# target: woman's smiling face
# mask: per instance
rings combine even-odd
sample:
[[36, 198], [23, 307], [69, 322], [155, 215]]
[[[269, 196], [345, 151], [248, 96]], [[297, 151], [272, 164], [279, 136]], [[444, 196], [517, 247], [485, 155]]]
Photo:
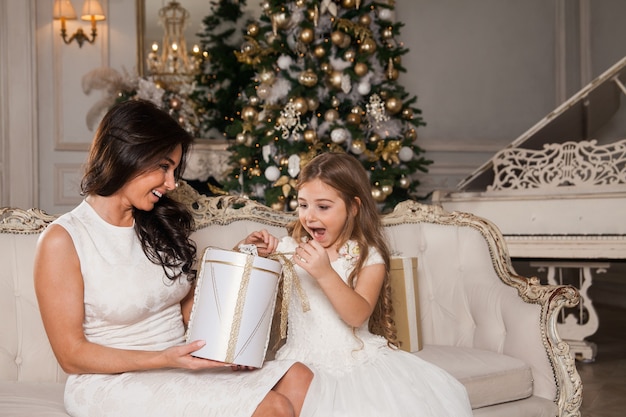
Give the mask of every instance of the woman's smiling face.
[[152, 210], [157, 202], [168, 192], [176, 188], [175, 170], [180, 163], [182, 156], [182, 147], [179, 145], [168, 155], [164, 158], [152, 169], [139, 175], [128, 182], [120, 191], [123, 196], [128, 200], [129, 205], [141, 210], [148, 211]]
[[301, 185], [298, 192], [298, 213], [299, 219], [305, 230], [326, 249], [337, 243], [344, 243], [342, 242], [336, 242], [341, 235], [347, 220], [348, 212], [345, 204], [339, 193], [335, 189], [318, 179], [314, 179]]

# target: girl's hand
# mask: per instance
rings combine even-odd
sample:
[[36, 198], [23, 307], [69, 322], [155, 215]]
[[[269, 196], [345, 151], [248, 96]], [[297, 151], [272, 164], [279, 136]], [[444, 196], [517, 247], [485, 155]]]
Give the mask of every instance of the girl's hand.
[[279, 242], [277, 238], [268, 232], [268, 231], [264, 229], [262, 230], [253, 232], [248, 235], [240, 244], [254, 244], [257, 248], [258, 254], [261, 256], [267, 256], [274, 252], [277, 247]]
[[329, 257], [325, 248], [318, 242], [314, 240], [308, 240], [310, 241], [300, 243], [296, 249], [293, 259], [295, 263], [301, 267], [318, 281], [325, 276], [333, 275], [334, 271], [331, 266]]

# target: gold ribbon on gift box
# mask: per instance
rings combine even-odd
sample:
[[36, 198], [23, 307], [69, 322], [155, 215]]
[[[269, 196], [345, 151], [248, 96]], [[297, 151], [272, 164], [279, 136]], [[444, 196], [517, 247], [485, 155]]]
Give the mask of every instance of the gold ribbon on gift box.
[[292, 291], [294, 287], [301, 301], [302, 310], [306, 312], [310, 310], [310, 305], [307, 297], [301, 285], [293, 264], [286, 256], [294, 253], [275, 253], [268, 256], [271, 259], [278, 259], [283, 266], [282, 275], [283, 284], [282, 295], [282, 301], [280, 313], [280, 338], [283, 339], [286, 337], [287, 329], [287, 324], [288, 308], [291, 298]]
[[[292, 263], [287, 257], [288, 253], [276, 253], [268, 256], [268, 259], [278, 260], [283, 265], [282, 276], [283, 285], [282, 290], [282, 301], [280, 313], [280, 335], [281, 339], [286, 338], [288, 309], [291, 298], [292, 291], [294, 287], [297, 293], [300, 298], [303, 311], [308, 311], [310, 307], [308, 299], [301, 285]], [[233, 321], [229, 338], [225, 362], [230, 363], [234, 361], [246, 295], [253, 267], [254, 255], [247, 255], [241, 282], [238, 292]]]

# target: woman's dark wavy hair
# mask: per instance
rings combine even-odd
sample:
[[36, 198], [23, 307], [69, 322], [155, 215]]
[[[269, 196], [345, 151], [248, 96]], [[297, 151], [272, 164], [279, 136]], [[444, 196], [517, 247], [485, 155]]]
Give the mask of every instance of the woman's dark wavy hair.
[[[193, 139], [180, 125], [165, 112], [150, 102], [141, 100], [131, 100], [117, 104], [109, 110], [100, 123], [90, 150], [85, 172], [81, 182], [82, 195], [110, 196], [117, 192], [128, 182], [139, 175], [157, 168], [160, 161], [180, 145], [183, 151], [181, 161], [175, 172], [175, 178], [179, 178], [185, 167], [186, 155]], [[145, 254], [152, 262], [163, 267], [166, 275], [170, 280], [175, 280], [184, 275], [191, 281], [196, 277], [193, 268], [196, 255], [196, 246], [189, 238], [194, 226], [193, 217], [184, 205], [164, 196], [151, 211], [134, 210], [135, 230], [140, 240]]]

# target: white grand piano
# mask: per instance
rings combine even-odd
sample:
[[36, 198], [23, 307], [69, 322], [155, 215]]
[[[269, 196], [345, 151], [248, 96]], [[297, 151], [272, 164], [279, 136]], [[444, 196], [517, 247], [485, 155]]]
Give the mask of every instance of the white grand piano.
[[596, 352], [595, 345], [585, 340], [598, 329], [598, 318], [587, 292], [593, 281], [593, 275], [608, 269], [613, 261], [626, 260], [626, 138], [626, 132], [621, 130], [621, 137], [598, 137], [609, 123], [623, 122], [625, 106], [620, 109], [621, 100], [626, 100], [626, 56], [498, 153], [451, 191], [439, 190], [433, 193], [433, 202], [451, 211], [455, 210], [475, 213], [494, 222], [502, 232], [513, 260], [526, 260], [552, 283], [571, 283], [573, 274], [583, 302], [573, 311], [564, 312], [558, 325], [560, 333], [570, 344], [572, 352], [580, 360], [594, 360]]

